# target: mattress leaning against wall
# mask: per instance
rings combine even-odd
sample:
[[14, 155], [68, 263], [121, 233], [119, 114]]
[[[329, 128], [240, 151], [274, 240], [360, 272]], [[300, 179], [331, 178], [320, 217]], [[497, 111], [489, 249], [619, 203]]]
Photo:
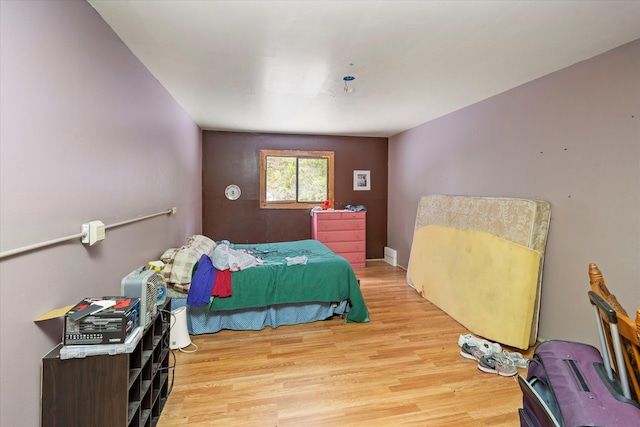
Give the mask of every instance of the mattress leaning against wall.
[[[541, 288], [544, 257], [550, 219], [550, 206], [548, 202], [529, 199], [439, 195], [428, 195], [421, 198], [418, 207], [414, 232], [414, 236], [407, 274], [409, 284], [424, 294], [429, 294], [429, 287], [438, 286], [450, 286], [463, 288], [467, 284], [453, 283], [416, 283], [415, 280], [426, 280], [422, 270], [426, 260], [419, 258], [435, 248], [415, 248], [416, 244], [425, 245], [423, 229], [420, 241], [416, 240], [416, 233], [425, 226], [434, 225], [456, 229], [485, 232], [535, 251], [539, 253], [539, 265], [535, 285], [532, 316], [526, 342], [529, 346], [534, 344], [537, 339]], [[439, 307], [448, 313], [456, 311], [460, 307]], [[473, 332], [474, 324], [462, 324]], [[502, 320], [510, 320], [494, 318], [497, 328]], [[461, 253], [461, 260], [464, 260], [465, 253]], [[516, 345], [525, 349], [528, 345]], [[452, 268], [452, 266], [442, 266], [442, 268]], [[488, 339], [494, 339], [490, 336], [484, 337]], [[478, 304], [485, 303], [479, 300]], [[427, 241], [426, 245], [433, 243]]]

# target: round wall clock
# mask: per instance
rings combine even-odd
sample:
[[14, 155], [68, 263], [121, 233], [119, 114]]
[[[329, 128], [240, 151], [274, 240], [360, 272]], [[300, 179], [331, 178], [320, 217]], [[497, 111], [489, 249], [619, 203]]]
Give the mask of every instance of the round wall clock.
[[241, 192], [240, 188], [236, 185], [235, 184], [231, 184], [226, 187], [225, 192], [225, 196], [230, 200], [236, 200], [240, 197], [241, 193]]

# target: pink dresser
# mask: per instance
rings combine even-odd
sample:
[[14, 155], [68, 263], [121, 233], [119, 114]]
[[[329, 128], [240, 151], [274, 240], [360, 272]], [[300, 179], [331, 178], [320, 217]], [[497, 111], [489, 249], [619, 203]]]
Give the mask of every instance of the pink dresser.
[[356, 212], [344, 210], [345, 211], [316, 211], [312, 218], [312, 238], [318, 240], [328, 246], [331, 250], [347, 259], [353, 268], [363, 268], [366, 264], [366, 211]]

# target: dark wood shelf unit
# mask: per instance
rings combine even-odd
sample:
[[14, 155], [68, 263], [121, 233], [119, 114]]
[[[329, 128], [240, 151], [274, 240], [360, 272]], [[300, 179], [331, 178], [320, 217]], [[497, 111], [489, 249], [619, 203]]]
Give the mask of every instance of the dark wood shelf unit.
[[148, 326], [132, 352], [113, 355], [98, 355], [62, 360], [60, 357], [61, 343], [44, 356], [42, 370], [41, 423], [42, 427], [86, 427], [153, 427], [158, 423], [161, 413], [170, 393], [169, 380], [169, 345], [170, 299], [167, 299], [155, 319]]

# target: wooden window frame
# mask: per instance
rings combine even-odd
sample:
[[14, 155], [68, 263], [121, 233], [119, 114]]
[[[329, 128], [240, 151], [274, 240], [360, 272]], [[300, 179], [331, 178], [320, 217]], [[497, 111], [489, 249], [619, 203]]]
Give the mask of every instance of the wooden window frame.
[[266, 199], [266, 158], [270, 156], [295, 157], [308, 157], [324, 158], [328, 160], [328, 194], [329, 206], [334, 206], [334, 152], [328, 151], [283, 150], [260, 150], [260, 209], [310, 209], [319, 204], [317, 203], [269, 203]]

